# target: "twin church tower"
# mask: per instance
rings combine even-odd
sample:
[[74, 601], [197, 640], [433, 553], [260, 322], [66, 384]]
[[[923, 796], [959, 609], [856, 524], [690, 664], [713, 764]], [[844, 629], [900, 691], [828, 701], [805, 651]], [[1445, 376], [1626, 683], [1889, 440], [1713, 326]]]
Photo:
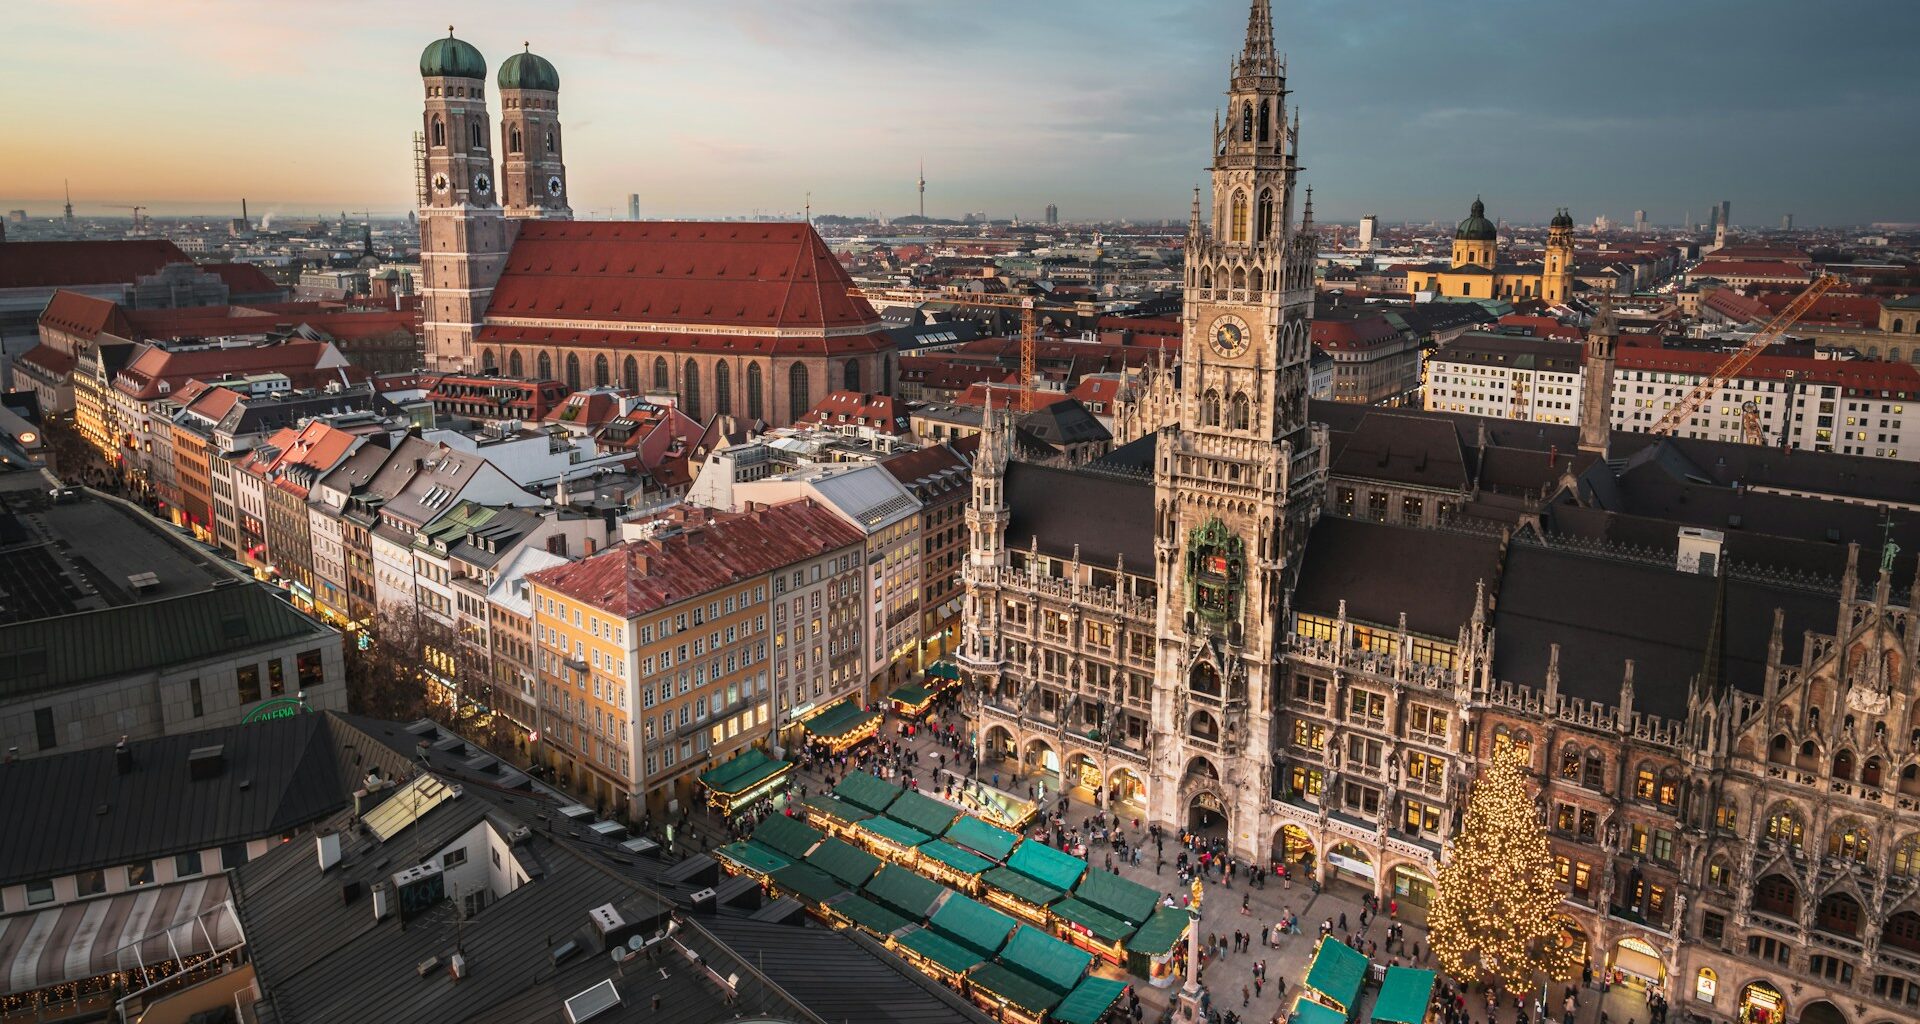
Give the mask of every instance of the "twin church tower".
[[[527, 50], [510, 56], [497, 71], [502, 117], [497, 134], [492, 130], [486, 99], [487, 62], [474, 46], [453, 36], [427, 45], [420, 60], [424, 99], [419, 205], [425, 346], [428, 366], [439, 371], [476, 368], [475, 339], [521, 222], [530, 219], [571, 219], [558, 108], [559, 77], [551, 62]], [[499, 177], [495, 176], [495, 154], [499, 157]]]

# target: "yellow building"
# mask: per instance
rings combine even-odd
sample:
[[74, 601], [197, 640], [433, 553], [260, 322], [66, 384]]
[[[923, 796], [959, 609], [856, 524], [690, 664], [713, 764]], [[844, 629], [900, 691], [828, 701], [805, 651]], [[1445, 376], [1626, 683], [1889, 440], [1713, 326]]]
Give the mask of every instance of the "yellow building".
[[1485, 215], [1484, 203], [1477, 197], [1470, 208], [1470, 215], [1457, 225], [1449, 263], [1406, 267], [1406, 291], [1472, 298], [1539, 299], [1550, 305], [1564, 302], [1571, 294], [1573, 279], [1573, 222], [1566, 209], [1559, 210], [1551, 221], [1544, 263], [1513, 264], [1499, 262], [1497, 228]]

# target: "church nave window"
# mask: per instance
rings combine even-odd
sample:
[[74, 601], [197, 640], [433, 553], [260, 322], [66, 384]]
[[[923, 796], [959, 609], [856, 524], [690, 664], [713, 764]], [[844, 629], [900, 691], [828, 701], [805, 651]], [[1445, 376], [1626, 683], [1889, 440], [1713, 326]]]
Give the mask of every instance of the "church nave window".
[[[1274, 194], [1270, 188], [1261, 192], [1256, 211], [1256, 240], [1263, 242], [1269, 240], [1272, 231], [1274, 219]], [[1257, 274], [1254, 288], [1259, 287]]]

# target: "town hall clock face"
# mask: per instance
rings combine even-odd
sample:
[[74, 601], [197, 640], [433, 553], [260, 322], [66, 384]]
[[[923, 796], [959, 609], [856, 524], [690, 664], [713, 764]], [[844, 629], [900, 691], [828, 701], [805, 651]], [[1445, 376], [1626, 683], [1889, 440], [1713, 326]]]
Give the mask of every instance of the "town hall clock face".
[[490, 192], [492, 184], [490, 178], [483, 173], [475, 176], [473, 183], [474, 192], [484, 196]]
[[1244, 353], [1250, 344], [1250, 333], [1245, 322], [1236, 316], [1227, 315], [1215, 319], [1209, 331], [1209, 344], [1217, 354], [1227, 358], [1234, 358]]

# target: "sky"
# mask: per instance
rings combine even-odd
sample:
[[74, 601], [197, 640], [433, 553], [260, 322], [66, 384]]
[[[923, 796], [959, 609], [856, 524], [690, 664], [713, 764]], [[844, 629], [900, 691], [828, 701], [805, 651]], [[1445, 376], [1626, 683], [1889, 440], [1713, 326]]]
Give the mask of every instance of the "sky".
[[[642, 217], [737, 216], [812, 211], [897, 216], [915, 212], [917, 163], [925, 159], [929, 215], [1039, 218], [1051, 201], [1066, 219], [1184, 220], [1206, 159], [1208, 133], [1245, 27], [1247, 0], [474, 0], [454, 6], [343, 0], [49, 0], [10, 8], [0, 76], [0, 206], [56, 215], [64, 178], [82, 215], [127, 213], [109, 204], [146, 204], [154, 213], [266, 211], [399, 214], [412, 204], [411, 134], [420, 127], [419, 51], [453, 22], [494, 68], [526, 41], [558, 67], [573, 205], [579, 217], [625, 217], [627, 194], [639, 193]], [[1904, 0], [1273, 0], [1276, 37], [1302, 117], [1302, 159], [1320, 220], [1455, 220], [1482, 194], [1492, 217], [1533, 224], [1567, 205], [1581, 223], [1644, 209], [1655, 224], [1703, 218], [1713, 200], [1730, 200], [1735, 225], [1814, 224], [1920, 221], [1920, 65], [1909, 49], [1920, 28], [1920, 3]]]

